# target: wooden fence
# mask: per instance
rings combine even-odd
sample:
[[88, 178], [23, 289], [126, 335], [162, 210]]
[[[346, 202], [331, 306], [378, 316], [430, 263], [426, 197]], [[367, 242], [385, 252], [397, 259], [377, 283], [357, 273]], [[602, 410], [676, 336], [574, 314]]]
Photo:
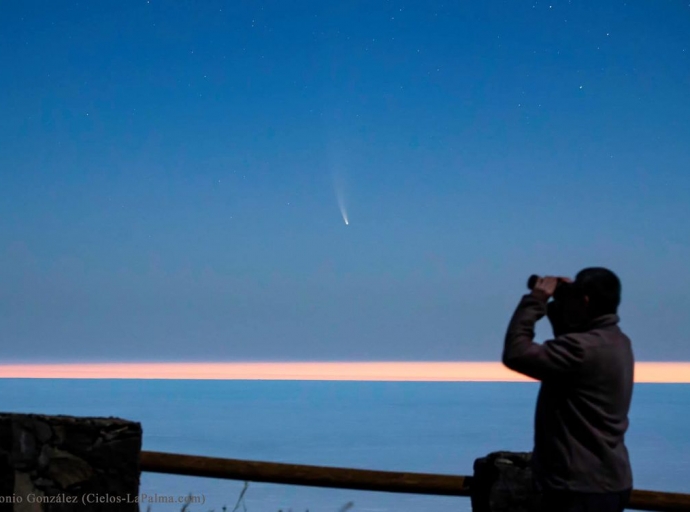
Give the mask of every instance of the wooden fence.
[[[467, 497], [471, 497], [472, 477], [416, 473], [381, 471], [264, 462], [142, 451], [140, 455], [140, 471], [246, 481], [358, 490]], [[627, 509], [666, 512], [690, 512], [690, 494], [671, 493], [643, 490], [633, 490], [631, 501]]]

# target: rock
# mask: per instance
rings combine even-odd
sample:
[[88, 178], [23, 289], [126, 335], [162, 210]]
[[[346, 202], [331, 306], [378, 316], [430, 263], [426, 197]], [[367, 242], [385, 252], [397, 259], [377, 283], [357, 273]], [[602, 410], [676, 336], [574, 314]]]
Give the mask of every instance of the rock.
[[48, 461], [47, 468], [44, 474], [48, 479], [57, 483], [60, 489], [65, 490], [74, 485], [81, 484], [89, 481], [93, 475], [94, 471], [86, 461], [69, 453], [46, 445], [43, 450], [42, 455], [47, 455]]
[[44, 493], [37, 489], [33, 483], [30, 474], [18, 471], [14, 473], [14, 496], [21, 496], [23, 499], [18, 503], [14, 503], [14, 512], [41, 512], [41, 505], [37, 499], [27, 499], [28, 496], [36, 497], [40, 497], [44, 496]]
[[[105, 495], [135, 496], [139, 494], [139, 459], [142, 431], [140, 424], [116, 418], [82, 418], [66, 416], [49, 416], [30, 414], [14, 414], [0, 413], [0, 493], [7, 496], [12, 495], [24, 497], [20, 502], [3, 505], [2, 512], [66, 512], [89, 511], [138, 512], [138, 505], [134, 503], [120, 503], [116, 505], [99, 503], [84, 505], [81, 500], [86, 493]], [[29, 496], [46, 496], [44, 500], [27, 500]], [[77, 504], [69, 503], [65, 497], [77, 497]], [[49, 497], [60, 497], [63, 502], [57, 503]]]
[[49, 441], [52, 436], [52, 431], [50, 427], [47, 423], [37, 420], [34, 424], [36, 431], [36, 439], [41, 443], [45, 443]]

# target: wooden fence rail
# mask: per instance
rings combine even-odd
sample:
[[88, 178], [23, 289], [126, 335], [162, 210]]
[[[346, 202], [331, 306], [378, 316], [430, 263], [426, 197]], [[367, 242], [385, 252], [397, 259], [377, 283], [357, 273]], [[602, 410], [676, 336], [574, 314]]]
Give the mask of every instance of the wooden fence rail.
[[[471, 495], [472, 476], [461, 476], [367, 470], [251, 461], [145, 451], [140, 454], [140, 471], [159, 473], [270, 483], [358, 490], [467, 497]], [[665, 512], [690, 512], [690, 494], [670, 493], [641, 490], [634, 490], [628, 509]]]

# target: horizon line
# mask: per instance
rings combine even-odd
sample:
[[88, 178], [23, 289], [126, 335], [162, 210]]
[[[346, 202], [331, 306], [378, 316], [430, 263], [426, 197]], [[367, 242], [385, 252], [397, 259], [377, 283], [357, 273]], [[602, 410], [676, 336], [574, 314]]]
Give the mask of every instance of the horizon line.
[[[535, 382], [535, 380], [512, 371], [499, 362], [491, 361], [306, 361], [280, 362], [276, 361], [192, 362], [121, 362], [52, 363], [10, 363], [0, 364], [0, 379], [26, 378], [37, 379], [112, 379], [167, 380], [274, 380], [419, 382]], [[650, 362], [640, 361], [635, 364], [635, 383], [690, 383], [690, 362]]]

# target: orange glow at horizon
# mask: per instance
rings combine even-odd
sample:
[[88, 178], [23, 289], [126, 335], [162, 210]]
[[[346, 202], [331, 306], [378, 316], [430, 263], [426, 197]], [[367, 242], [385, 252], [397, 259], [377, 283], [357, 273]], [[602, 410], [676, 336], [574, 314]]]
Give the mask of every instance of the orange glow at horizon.
[[[520, 375], [495, 362], [241, 362], [180, 362], [174, 363], [120, 362], [114, 363], [0, 364], [0, 378], [141, 379], [254, 380], [303, 380], [348, 381], [472, 382], [532, 382], [532, 379]], [[635, 368], [635, 383], [690, 383], [690, 362], [638, 362]]]

